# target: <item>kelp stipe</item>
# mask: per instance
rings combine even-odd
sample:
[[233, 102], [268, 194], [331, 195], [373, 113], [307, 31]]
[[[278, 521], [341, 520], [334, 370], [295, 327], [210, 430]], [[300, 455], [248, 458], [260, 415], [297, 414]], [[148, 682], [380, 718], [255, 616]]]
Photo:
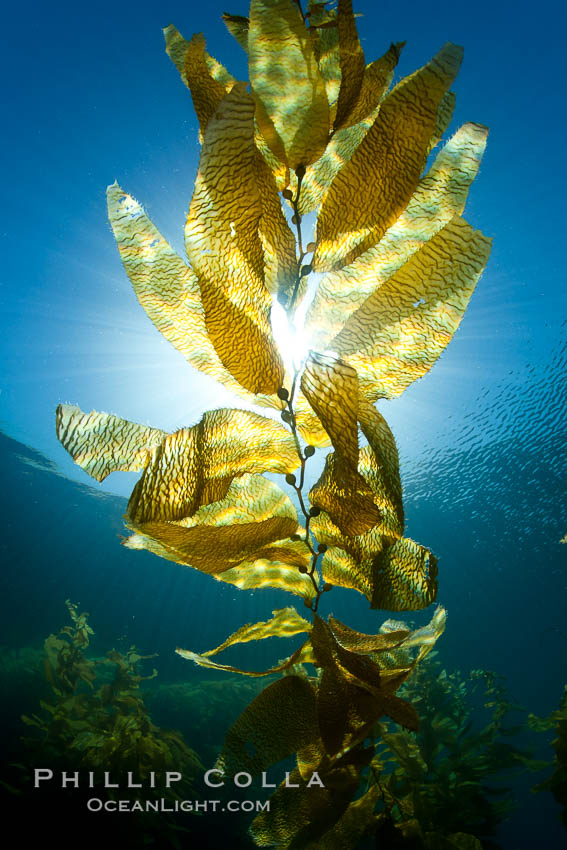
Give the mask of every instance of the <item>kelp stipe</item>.
[[[339, 0], [337, 8], [311, 0], [305, 13], [295, 0], [251, 0], [249, 17], [224, 15], [225, 24], [249, 56], [249, 89], [207, 53], [202, 34], [188, 41], [171, 25], [165, 30], [166, 48], [191, 94], [200, 125], [201, 158], [185, 229], [186, 261], [177, 255], [134, 199], [115, 184], [108, 189], [109, 216], [123, 263], [140, 303], [159, 330], [190, 362], [247, 402], [265, 408], [266, 416], [235, 409], [208, 411], [198, 424], [170, 433], [64, 404], [57, 411], [57, 435], [79, 465], [99, 481], [116, 470], [143, 470], [128, 504], [126, 522], [131, 534], [124, 544], [194, 568], [242, 588], [278, 587], [301, 597], [314, 619], [309, 622], [292, 607], [276, 611], [270, 622], [245, 625], [219, 647], [201, 655], [182, 648], [177, 652], [199, 664], [233, 671], [209, 658], [227, 645], [278, 635], [307, 634], [300, 649], [269, 669], [247, 675], [286, 674], [260, 694], [234, 724], [218, 762], [223, 770], [257, 772], [284, 757], [296, 753], [295, 788], [280, 787], [273, 796], [271, 810], [256, 819], [251, 829], [257, 845], [351, 847], [375, 822], [376, 787], [352, 802], [374, 751], [363, 743], [377, 720], [385, 714], [411, 730], [418, 725], [415, 710], [395, 694], [444, 630], [445, 611], [438, 608], [429, 625], [412, 633], [406, 627], [368, 636], [317, 614], [322, 596], [337, 585], [364, 593], [372, 607], [404, 612], [430, 606], [437, 594], [437, 560], [428, 548], [406, 537], [397, 448], [391, 430], [373, 403], [397, 396], [428, 371], [451, 340], [489, 256], [490, 241], [460, 217], [486, 144], [486, 127], [465, 123], [443, 146], [425, 175], [426, 162], [448, 128], [456, 99], [450, 87], [459, 70], [463, 49], [447, 43], [426, 65], [390, 88], [403, 43], [392, 44], [381, 58], [366, 64], [350, 0]], [[271, 319], [277, 301], [291, 325], [313, 271], [322, 275], [304, 320], [311, 350], [299, 368], [286, 366], [273, 334]], [[305, 494], [306, 466], [316, 447], [332, 447], [319, 480]], [[305, 244], [301, 217], [317, 210], [316, 239]], [[301, 516], [285, 491], [262, 475], [280, 473], [295, 493]], [[390, 653], [405, 660], [394, 667], [384, 661]], [[304, 788], [315, 773], [325, 786]], [[359, 427], [369, 443], [359, 446]]]

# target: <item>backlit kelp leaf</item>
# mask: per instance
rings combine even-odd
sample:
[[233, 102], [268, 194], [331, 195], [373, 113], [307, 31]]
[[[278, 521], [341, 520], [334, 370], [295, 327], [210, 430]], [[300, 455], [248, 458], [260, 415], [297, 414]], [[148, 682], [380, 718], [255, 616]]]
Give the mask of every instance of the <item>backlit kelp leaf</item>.
[[[198, 525], [213, 525], [217, 526], [247, 523], [267, 519], [273, 516], [285, 516], [296, 518], [296, 511], [288, 495], [276, 484], [260, 474], [243, 474], [233, 479], [225, 496], [221, 499], [202, 506], [192, 515], [178, 520], [179, 524], [189, 528]], [[303, 549], [297, 548], [293, 557], [302, 563]], [[289, 546], [294, 546], [300, 541], [289, 541]], [[305, 551], [309, 554], [309, 549], [305, 546]], [[220, 479], [226, 481], [226, 475]]]
[[326, 786], [322, 788], [317, 785], [309, 786], [298, 770], [294, 770], [289, 777], [289, 785], [282, 783], [271, 797], [269, 810], [265, 810], [256, 816], [249, 831], [256, 845], [262, 847], [275, 845], [279, 848], [304, 848], [308, 842], [316, 840], [322, 836], [336, 823], [348, 806], [359, 785], [359, 772], [352, 766], [328, 770], [322, 778]]
[[[295, 237], [290, 229], [282, 210], [273, 174], [260, 153], [256, 151], [255, 159], [257, 183], [261, 204], [261, 216], [259, 224], [259, 232], [264, 251], [265, 273], [265, 285], [269, 292], [276, 296], [280, 302], [286, 306], [294, 289], [298, 270]], [[301, 298], [296, 298], [296, 304], [300, 303]], [[303, 290], [307, 287], [304, 283]]]
[[221, 362], [207, 332], [198, 279], [194, 272], [175, 252], [155, 227], [138, 202], [128, 195], [115, 183], [107, 188], [108, 214], [123, 264], [139, 302], [157, 329], [193, 366], [224, 385], [227, 389], [252, 403], [278, 408], [281, 404], [276, 396], [260, 396], [246, 391], [234, 378]]
[[[381, 539], [376, 535], [369, 541], [365, 541], [369, 549], [374, 541], [377, 551], [361, 552], [360, 537], [354, 539], [355, 543], [350, 545], [351, 553], [331, 543], [322, 560], [321, 567], [324, 581], [336, 586], [357, 590], [369, 599], [372, 608], [382, 608], [395, 611], [420, 609], [428, 606], [435, 599], [437, 591], [437, 560], [431, 552], [408, 538], [401, 538], [393, 543], [386, 538]], [[320, 532], [323, 527], [318, 518], [311, 523], [319, 541], [326, 542], [329, 538]], [[358, 545], [360, 552], [356, 555], [352, 555], [352, 549]]]
[[318, 695], [318, 712], [320, 733], [328, 754], [332, 755], [363, 740], [367, 735], [369, 728], [384, 712], [390, 716], [394, 713], [415, 728], [414, 712], [405, 710], [405, 702], [401, 707], [391, 693], [402, 684], [410, 670], [400, 671], [400, 675], [383, 687], [380, 668], [367, 656], [348, 651], [338, 643], [328, 625], [317, 616], [310, 636], [316, 665], [322, 669]]
[[357, 424], [358, 402], [358, 383], [355, 371], [332, 356], [310, 352], [306, 362], [301, 381], [301, 388], [308, 401], [332, 439], [335, 450], [346, 462], [355, 467], [358, 461], [358, 441]]
[[[318, 67], [300, 10], [293, 0], [251, 0], [248, 42], [250, 84], [256, 100], [261, 103], [285, 150], [287, 164], [294, 170], [301, 164], [306, 166], [319, 157], [326, 146], [329, 130], [329, 111], [324, 82]], [[260, 112], [257, 116], [260, 128], [268, 144], [272, 147]]]
[[[284, 546], [274, 546], [280, 556], [273, 561], [265, 557], [255, 557], [252, 561], [242, 563], [238, 566], [230, 569], [215, 577], [242, 590], [254, 590], [266, 587], [275, 588], [298, 595], [308, 602], [314, 598], [315, 592], [311, 581], [308, 576], [300, 573], [296, 564], [286, 556], [289, 550], [293, 552], [293, 548], [287, 540]], [[304, 663], [303, 658], [293, 663]]]
[[260, 677], [283, 672], [289, 668], [296, 664], [302, 653], [302, 647], [301, 647], [289, 657], [275, 666], [265, 671], [246, 671], [230, 665], [225, 665], [212, 661], [208, 657], [180, 648], [175, 649], [176, 653], [187, 660], [189, 660], [200, 666], [216, 670], [222, 670], [226, 672], [232, 672], [252, 677]]
[[264, 253], [258, 227], [263, 211], [256, 176], [256, 149], [254, 143], [254, 103], [243, 84], [238, 84], [223, 99], [208, 124], [185, 231], [187, 255], [199, 281], [207, 331], [222, 363], [243, 387], [253, 393], [273, 393], [283, 384], [283, 365], [272, 335], [270, 323], [271, 298], [264, 282]]
[[269, 685], [249, 704], [228, 731], [223, 749], [215, 767], [230, 777], [242, 771], [254, 776], [268, 770], [271, 766], [307, 745], [318, 736], [316, 705], [316, 690], [304, 677], [288, 675]]
[[[343, 166], [349, 161], [373, 123], [377, 114], [378, 108], [366, 118], [353, 126], [346, 127], [334, 133], [321, 157], [309, 166], [302, 181], [298, 207], [300, 214], [304, 215], [318, 208], [326, 194], [335, 177]], [[297, 179], [293, 173], [290, 179], [290, 185], [295, 195], [297, 191]]]
[[412, 631], [404, 643], [403, 649], [419, 647], [419, 651], [416, 659], [416, 663], [422, 660], [433, 648], [435, 644], [444, 631], [446, 626], [447, 612], [444, 607], [438, 605], [430, 622], [424, 626], [416, 630]]
[[350, 537], [363, 534], [380, 522], [381, 514], [374, 501], [372, 492], [356, 468], [349, 465], [337, 453], [333, 452], [327, 456], [322, 475], [310, 491], [309, 496], [311, 504], [328, 513], [343, 534]]
[[386, 634], [369, 635], [358, 632], [342, 623], [330, 615], [328, 621], [332, 632], [335, 638], [344, 648], [354, 652], [380, 652], [400, 646], [410, 635], [410, 631], [406, 629], [402, 629], [390, 632]]
[[321, 562], [321, 568], [324, 581], [332, 585], [355, 590], [363, 594], [370, 600], [373, 592], [373, 573], [370, 560], [366, 558], [359, 560], [340, 547], [333, 545], [332, 539], [320, 533], [323, 527], [317, 516], [317, 531], [315, 531], [315, 522], [312, 523], [314, 533], [319, 541], [330, 547], [325, 553]]
[[248, 411], [225, 409], [206, 412], [198, 424], [190, 428], [183, 428], [166, 437], [155, 450], [133, 492], [128, 505], [128, 519], [137, 524], [157, 520], [177, 520], [192, 516], [200, 506], [224, 498], [233, 478], [244, 473], [275, 472], [289, 472], [298, 466], [298, 460], [292, 435], [283, 425]]
[[[326, 670], [333, 670], [344, 681], [358, 689], [362, 688], [377, 698], [384, 699], [393, 695], [410, 673], [410, 667], [389, 671], [390, 675], [385, 675], [383, 669], [376, 663], [373, 652], [362, 653], [349, 650], [338, 641], [332, 627], [317, 617], [310, 636], [316, 665]], [[393, 703], [382, 713], [389, 713], [396, 707]], [[381, 651], [386, 651], [390, 648], [385, 644], [381, 647]], [[403, 644], [402, 638], [398, 646]]]
[[[370, 445], [361, 450], [359, 457], [359, 470], [371, 488], [382, 515], [381, 526], [382, 533], [401, 536], [404, 528], [404, 514], [398, 452], [394, 436], [386, 421], [376, 408], [363, 397], [359, 397], [358, 418], [363, 432]], [[371, 551], [370, 546], [364, 547], [362, 551]]]
[[431, 139], [429, 153], [439, 143], [447, 130], [452, 119], [456, 103], [456, 94], [452, 91], [448, 91], [443, 97], [439, 105], [435, 127]]
[[[366, 67], [360, 92], [356, 107], [349, 117], [348, 126], [334, 132], [322, 156], [308, 167], [302, 182], [298, 207], [300, 214], [304, 215], [318, 208], [337, 174], [346, 162], [350, 160], [377, 116], [381, 99], [391, 83], [393, 71], [403, 43], [392, 46], [385, 56]], [[297, 179], [292, 173], [290, 185], [295, 194], [297, 190]], [[339, 74], [337, 88], [340, 80]]]
[[437, 592], [437, 559], [428, 549], [407, 538], [403, 538], [386, 548], [375, 557], [373, 563], [373, 591], [371, 607], [397, 611], [423, 609], [435, 600]]
[[301, 382], [301, 389], [332, 441], [335, 452], [328, 455], [322, 476], [311, 490], [309, 496], [312, 504], [327, 512], [344, 534], [349, 535], [361, 534], [376, 524], [380, 519], [380, 513], [374, 502], [371, 490], [358, 471], [358, 427], [357, 423], [358, 393], [357, 374], [333, 357], [311, 353], [307, 359]]
[[[349, 117], [348, 125], [334, 132], [322, 156], [308, 167], [302, 183], [298, 209], [303, 216], [319, 207], [335, 177], [345, 163], [349, 161], [374, 122], [378, 113], [380, 101], [390, 84], [393, 76], [393, 69], [403, 43], [392, 46], [385, 56], [366, 67], [357, 105]], [[295, 193], [298, 182], [292, 173], [290, 184]]]
[[399, 60], [405, 42], [392, 44], [383, 56], [366, 66], [357, 100], [348, 117], [348, 124], [352, 125], [364, 120], [373, 113], [391, 84], [394, 70]]
[[163, 558], [192, 567], [206, 574], [217, 575], [242, 564], [255, 561], [256, 552], [261, 551], [275, 540], [283, 540], [295, 532], [297, 524], [293, 519], [286, 517], [274, 517], [261, 521], [231, 526], [207, 526], [201, 525], [188, 528], [172, 522], [153, 521], [141, 523], [128, 522], [128, 526], [136, 533], [124, 542], [128, 549], [145, 549]]
[[289, 637], [302, 632], [310, 632], [311, 624], [299, 615], [295, 608], [288, 607], [272, 611], [273, 617], [268, 621], [245, 625], [241, 627], [216, 648], [207, 651], [201, 654], [208, 657], [218, 653], [232, 645], [252, 641], [260, 640], [271, 637]]
[[[222, 554], [220, 564], [214, 551], [215, 543], [213, 532], [205, 532], [210, 536], [211, 557], [201, 551], [203, 536], [181, 538], [181, 533], [167, 532], [167, 540], [159, 533], [142, 525], [129, 525], [136, 533], [123, 542], [129, 549], [146, 549], [161, 557], [201, 569], [204, 563], [204, 571], [210, 573], [212, 567], [221, 571], [211, 573], [215, 578], [244, 590], [253, 590], [263, 587], [274, 587], [310, 600], [316, 594], [308, 575], [299, 572], [298, 567], [308, 567], [312, 555], [303, 540], [275, 540], [253, 550], [234, 566], [224, 560], [226, 553]], [[173, 522], [173, 526], [188, 529], [206, 527], [210, 528], [248, 525], [249, 533], [255, 534], [253, 524], [276, 517], [285, 518], [290, 522], [289, 528], [284, 524], [276, 527], [277, 535], [284, 530], [290, 533], [298, 532], [296, 511], [288, 496], [277, 485], [260, 475], [243, 475], [232, 481], [225, 497], [202, 507], [192, 516]], [[198, 553], [189, 546], [198, 541], [201, 547]]]
[[329, 125], [333, 124], [336, 111], [341, 79], [340, 60], [338, 44], [337, 10], [332, 8], [326, 9], [326, 3], [309, 0], [308, 4], [309, 22], [309, 33], [314, 54], [324, 81], [329, 107]]
[[323, 835], [320, 840], [316, 840], [306, 845], [304, 850], [355, 850], [366, 833], [372, 832], [376, 816], [374, 812], [376, 805], [381, 797], [381, 791], [378, 785], [374, 784], [357, 800], [350, 804], [336, 824]]
[[193, 36], [186, 49], [184, 59], [184, 66], [185, 78], [192, 95], [193, 105], [199, 121], [200, 129], [200, 140], [202, 144], [206, 128], [211, 117], [215, 112], [226, 93], [231, 89], [234, 83], [230, 83], [228, 87], [217, 80], [212, 76], [206, 63], [205, 55], [205, 37], [200, 33]]
[[480, 125], [470, 123], [462, 126], [440, 151], [428, 173], [419, 183], [406, 208], [376, 246], [368, 250], [347, 267], [327, 274], [322, 279], [306, 317], [306, 330], [313, 346], [322, 349], [328, 347], [334, 350], [332, 339], [343, 327], [351, 315], [419, 250], [458, 214], [462, 214], [470, 186], [477, 173], [486, 144], [488, 129]]
[[[185, 85], [189, 87], [189, 85], [186, 74], [185, 63], [186, 52], [190, 44], [173, 25], [169, 25], [163, 31], [166, 44], [166, 51], [169, 56], [176, 67]], [[236, 83], [236, 79], [215, 58], [205, 52], [205, 62], [211, 77], [216, 81], [222, 84], [227, 91]]]
[[480, 231], [476, 231], [459, 216], [455, 217], [407, 261], [404, 266], [372, 294], [348, 320], [344, 328], [333, 340], [332, 347], [341, 359], [356, 369], [361, 392], [370, 401], [398, 396], [412, 383], [428, 371], [449, 343], [461, 321], [477, 282], [488, 260], [491, 242]]
[[312, 262], [316, 271], [325, 271], [347, 265], [368, 248], [377, 243], [403, 210], [416, 187], [426, 161], [429, 143], [435, 127], [439, 103], [457, 74], [462, 56], [461, 48], [448, 43], [427, 65], [398, 84], [382, 102], [377, 118], [350, 160], [337, 174], [322, 204], [317, 223], [317, 248]]
[[331, 441], [328, 434], [323, 427], [319, 418], [314, 411], [300, 388], [295, 394], [294, 405], [294, 409], [297, 427], [300, 434], [306, 443], [318, 447], [327, 447], [331, 445]]
[[223, 13], [222, 18], [228, 30], [231, 34], [246, 52], [248, 49], [248, 41], [249, 19], [248, 17]]
[[346, 125], [358, 99], [360, 93], [365, 67], [364, 53], [360, 44], [351, 0], [338, 0], [337, 15], [338, 42], [341, 79], [334, 125], [334, 131]]
[[163, 431], [127, 421], [111, 414], [93, 412], [86, 414], [76, 406], [61, 403], [56, 410], [56, 431], [58, 439], [80, 467], [99, 482], [103, 481], [110, 473], [117, 471], [138, 471], [145, 467], [156, 450], [168, 435]]

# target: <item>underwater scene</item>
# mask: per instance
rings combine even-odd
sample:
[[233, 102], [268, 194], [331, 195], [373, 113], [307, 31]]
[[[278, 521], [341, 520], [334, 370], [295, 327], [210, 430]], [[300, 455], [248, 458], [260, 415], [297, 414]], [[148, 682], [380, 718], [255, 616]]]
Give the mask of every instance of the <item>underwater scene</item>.
[[51, 6], [37, 1], [25, 10], [8, 9], [3, 57], [10, 118], [5, 145], [0, 422], [3, 527], [0, 608], [1, 763], [0, 785], [7, 835], [15, 829], [19, 846], [191, 848], [289, 848], [293, 850], [560, 850], [567, 847], [567, 304], [561, 245], [558, 141], [565, 133], [562, 94], [564, 8], [546, 1], [533, 11], [510, 4], [375, 4], [366, 0], [236, 0], [231, 9], [214, 0]]

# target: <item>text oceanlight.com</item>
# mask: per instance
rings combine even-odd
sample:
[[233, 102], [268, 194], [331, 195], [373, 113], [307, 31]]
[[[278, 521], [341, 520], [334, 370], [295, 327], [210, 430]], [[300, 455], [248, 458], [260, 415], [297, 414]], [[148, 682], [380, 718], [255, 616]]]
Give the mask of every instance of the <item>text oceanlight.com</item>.
[[149, 812], [164, 813], [187, 812], [212, 813], [231, 812], [261, 812], [270, 810], [270, 801], [248, 800], [232, 800], [228, 801], [212, 800], [167, 800], [163, 798], [155, 800], [103, 800], [99, 798], [92, 798], [87, 801], [87, 809], [92, 812]]

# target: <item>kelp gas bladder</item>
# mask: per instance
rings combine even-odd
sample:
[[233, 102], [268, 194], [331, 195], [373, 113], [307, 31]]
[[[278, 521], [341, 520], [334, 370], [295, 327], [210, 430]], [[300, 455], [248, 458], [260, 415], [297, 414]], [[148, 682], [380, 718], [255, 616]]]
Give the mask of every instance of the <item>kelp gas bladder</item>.
[[[405, 536], [396, 441], [374, 402], [397, 396], [428, 371], [453, 337], [488, 258], [491, 242], [460, 216], [486, 144], [486, 127], [465, 123], [440, 149], [425, 175], [426, 161], [448, 128], [455, 103], [451, 87], [461, 63], [462, 49], [447, 43], [426, 65], [390, 88], [403, 43], [391, 45], [380, 58], [366, 64], [350, 0], [339, 0], [337, 8], [311, 1], [306, 12], [294, 0], [252, 0], [248, 17], [225, 15], [225, 24], [249, 55], [249, 84], [238, 81], [206, 51], [201, 33], [187, 42], [172, 25], [165, 30], [166, 48], [191, 94], [200, 125], [201, 158], [185, 228], [186, 260], [177, 255], [135, 200], [116, 184], [108, 188], [109, 216], [123, 263], [140, 303], [161, 333], [194, 365], [266, 415], [235, 408], [207, 411], [198, 423], [171, 433], [63, 404], [57, 410], [57, 435], [76, 462], [99, 482], [114, 470], [143, 471], [128, 503], [126, 545], [189, 566], [244, 589], [272, 586], [300, 596], [313, 616], [308, 622], [292, 607], [277, 610], [269, 622], [245, 625], [220, 646], [203, 655], [177, 650], [198, 664], [232, 671], [209, 657], [233, 643], [305, 633], [305, 643], [284, 661], [261, 673], [286, 673], [254, 699], [230, 731], [218, 764], [227, 772], [258, 773], [285, 756], [297, 753], [296, 788], [278, 788], [269, 811], [257, 816], [251, 831], [258, 845], [306, 846], [320, 837], [350, 847], [373, 821], [377, 786], [353, 803], [361, 772], [373, 756], [363, 743], [376, 720], [385, 714], [412, 730], [418, 716], [394, 693], [444, 629], [445, 612], [438, 608], [429, 625], [415, 632], [385, 624], [378, 635], [364, 635], [317, 613], [321, 596], [334, 585], [359, 590], [375, 608], [403, 611], [428, 607], [437, 595], [437, 562], [431, 551]], [[290, 325], [305, 296], [311, 271], [320, 276], [304, 322], [310, 350], [300, 369], [286, 366], [272, 331], [272, 312], [284, 308]], [[306, 466], [316, 447], [332, 447], [319, 480], [304, 494]], [[317, 211], [315, 241], [303, 244], [302, 216]], [[295, 493], [301, 516], [285, 491], [263, 475], [280, 473]], [[317, 769], [326, 787], [305, 789], [304, 778]], [[389, 663], [403, 647], [404, 667]], [[304, 664], [314, 664], [319, 676], [307, 676]], [[369, 444], [359, 447], [359, 428]]]

